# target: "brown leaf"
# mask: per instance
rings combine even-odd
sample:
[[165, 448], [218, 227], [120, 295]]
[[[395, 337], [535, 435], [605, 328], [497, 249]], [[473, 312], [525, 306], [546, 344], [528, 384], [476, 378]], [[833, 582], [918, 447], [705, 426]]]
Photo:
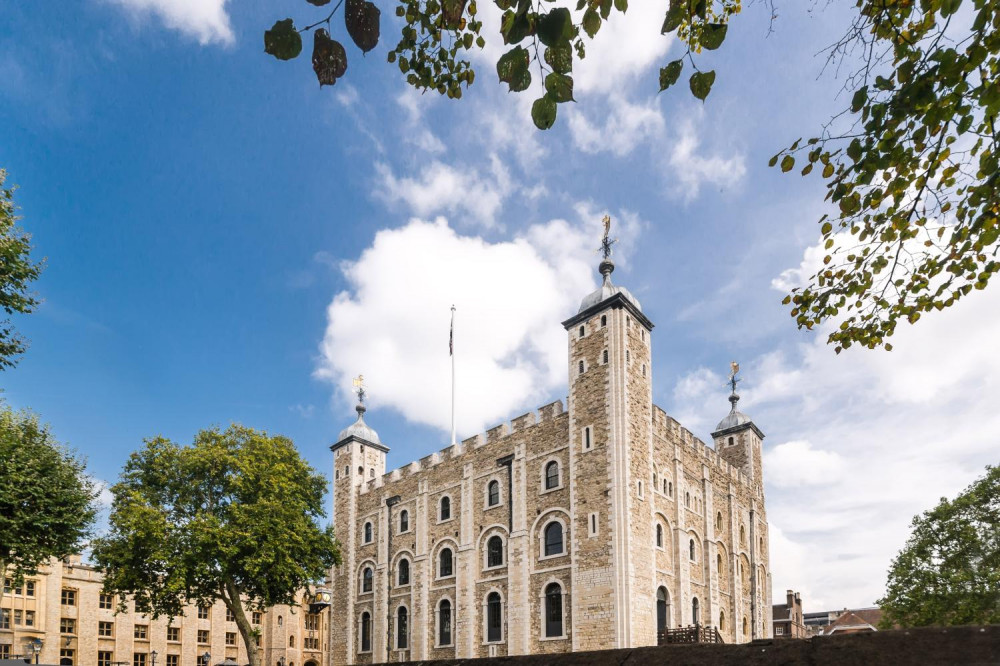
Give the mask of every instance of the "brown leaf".
[[320, 85], [334, 85], [337, 79], [343, 76], [347, 67], [347, 61], [345, 49], [340, 43], [332, 39], [327, 30], [320, 28], [314, 34], [314, 47], [312, 57], [313, 67]]
[[344, 14], [347, 31], [357, 46], [364, 52], [370, 51], [377, 45], [380, 33], [380, 10], [371, 2], [367, 0], [346, 0]]
[[442, 5], [442, 14], [444, 27], [449, 30], [454, 30], [459, 29], [461, 22], [461, 18], [468, 0], [443, 0]]

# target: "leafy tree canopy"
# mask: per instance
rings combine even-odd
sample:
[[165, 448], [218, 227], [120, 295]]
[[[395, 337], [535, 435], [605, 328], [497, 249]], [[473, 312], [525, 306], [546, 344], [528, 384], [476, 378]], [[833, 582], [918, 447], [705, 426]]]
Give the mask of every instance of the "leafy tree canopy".
[[95, 515], [94, 501], [96, 492], [93, 482], [86, 476], [84, 463], [54, 440], [47, 426], [40, 423], [37, 416], [27, 411], [17, 412], [5, 405], [0, 405], [0, 572], [19, 581], [52, 558], [61, 558], [80, 551]]
[[132, 454], [112, 492], [114, 497], [108, 535], [95, 541], [94, 559], [105, 572], [105, 591], [134, 599], [136, 611], [156, 616], [180, 616], [186, 603], [208, 605], [220, 599], [234, 615], [252, 666], [259, 666], [258, 637], [245, 612], [278, 604], [294, 604], [298, 593], [307, 585], [324, 579], [341, 555], [331, 527], [320, 528], [326, 479], [302, 459], [290, 440], [234, 424], [224, 431], [213, 429], [200, 431], [191, 446], [180, 446], [162, 437], [146, 440], [144, 448]]
[[[924, 313], [949, 307], [975, 289], [983, 289], [1000, 267], [1000, 197], [996, 119], [1000, 106], [1000, 5], [993, 0], [855, 0], [856, 18], [844, 37], [828, 49], [829, 62], [853, 70], [843, 85], [851, 103], [813, 138], [797, 141], [773, 157], [770, 164], [786, 172], [815, 173], [826, 181], [827, 197], [838, 213], [820, 218], [820, 233], [827, 252], [823, 265], [804, 287], [793, 289], [785, 300], [798, 327], [810, 329], [829, 320], [839, 325], [827, 338], [838, 352], [855, 344], [892, 349], [887, 341], [901, 319], [914, 324]], [[496, 75], [513, 93], [527, 90], [536, 74], [545, 91], [530, 110], [536, 127], [546, 130], [556, 122], [558, 105], [573, 100], [573, 65], [586, 56], [586, 44], [615, 13], [628, 10], [628, 0], [578, 0], [573, 10], [537, 0], [493, 0], [502, 12], [501, 36], [508, 49], [496, 63]], [[412, 86], [459, 98], [476, 77], [465, 52], [484, 45], [476, 0], [399, 0], [394, 12], [404, 20], [399, 41], [387, 56]], [[663, 0], [662, 34], [676, 34], [686, 49], [683, 57], [664, 64], [656, 82], [660, 91], [675, 85], [689, 66], [688, 87], [696, 98], [706, 100], [716, 80], [716, 72], [698, 70], [696, 55], [722, 46], [734, 16], [741, 12], [741, 0]], [[347, 70], [347, 51], [329, 35], [335, 13], [343, 6], [346, 32], [363, 52], [372, 49], [380, 37], [380, 10], [371, 0], [339, 0], [323, 19], [296, 29], [294, 19], [281, 20], [265, 33], [265, 51], [281, 59], [292, 59], [302, 51], [301, 33], [314, 30], [313, 65], [320, 84], [333, 84]], [[327, 5], [331, 0], [306, 0], [313, 5]]]
[[886, 596], [878, 602], [883, 610], [884, 628], [938, 625], [990, 624], [1000, 623], [1000, 467], [987, 467], [987, 473], [952, 501], [943, 497], [937, 507], [913, 519], [913, 531], [904, 548], [893, 562], [889, 572]]
[[[7, 175], [5, 169], [0, 169], [0, 307], [9, 315], [16, 313], [31, 313], [38, 304], [38, 300], [28, 290], [28, 285], [40, 275], [42, 263], [32, 263], [29, 257], [30, 249], [30, 236], [16, 226], [20, 216], [15, 215], [16, 207], [13, 200], [15, 188], [4, 187]], [[16, 333], [8, 319], [0, 323], [0, 370], [14, 366], [18, 358], [26, 349], [26, 341]]]

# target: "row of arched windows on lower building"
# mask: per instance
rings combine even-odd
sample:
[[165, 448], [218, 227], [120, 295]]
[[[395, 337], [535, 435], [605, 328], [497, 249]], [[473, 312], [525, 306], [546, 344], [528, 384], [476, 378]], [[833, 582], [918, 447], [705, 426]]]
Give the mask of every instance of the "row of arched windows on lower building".
[[[565, 636], [563, 590], [559, 583], [551, 582], [545, 588], [543, 598], [543, 635], [547, 638], [559, 638]], [[502, 642], [504, 638], [504, 607], [500, 593], [495, 591], [487, 595], [485, 603], [485, 636], [487, 642]], [[449, 647], [454, 645], [453, 608], [451, 600], [441, 599], [436, 610], [435, 647]], [[396, 611], [393, 643], [396, 649], [409, 649], [410, 645], [408, 608], [401, 606]], [[359, 627], [359, 652], [368, 652], [372, 651], [372, 614], [365, 610], [360, 616]]]
[[[566, 554], [563, 524], [554, 520], [544, 526], [542, 554], [547, 557]], [[504, 567], [505, 561], [504, 540], [498, 535], [493, 535], [486, 542], [486, 568]], [[444, 547], [438, 552], [436, 578], [446, 578], [454, 575], [454, 553], [451, 547]], [[410, 560], [404, 556], [397, 562], [395, 586], [410, 585]], [[361, 593], [369, 593], [373, 591], [374, 570], [373, 566], [364, 566], [361, 575]]]

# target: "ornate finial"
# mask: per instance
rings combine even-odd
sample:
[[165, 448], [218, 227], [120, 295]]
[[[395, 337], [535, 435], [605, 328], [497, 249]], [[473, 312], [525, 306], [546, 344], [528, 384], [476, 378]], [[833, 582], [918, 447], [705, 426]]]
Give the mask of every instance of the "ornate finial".
[[353, 379], [353, 390], [358, 396], [359, 402], [356, 408], [360, 418], [366, 410], [364, 403], [366, 396], [366, 391], [364, 387], [364, 376], [359, 374], [359, 376]]
[[599, 271], [604, 277], [606, 281], [610, 280], [610, 274], [614, 269], [614, 263], [610, 258], [612, 254], [612, 248], [613, 244], [617, 243], [619, 239], [610, 239], [609, 236], [611, 224], [611, 219], [609, 215], [605, 215], [602, 220], [604, 227], [604, 231], [602, 239], [601, 246], [597, 251], [603, 255], [603, 259], [599, 266]]
[[732, 391], [729, 400], [732, 405], [732, 411], [736, 412], [736, 405], [740, 397], [736, 392], [737, 384], [742, 380], [736, 376], [740, 370], [739, 362], [733, 361], [731, 363], [731, 370], [728, 384], [730, 385]]

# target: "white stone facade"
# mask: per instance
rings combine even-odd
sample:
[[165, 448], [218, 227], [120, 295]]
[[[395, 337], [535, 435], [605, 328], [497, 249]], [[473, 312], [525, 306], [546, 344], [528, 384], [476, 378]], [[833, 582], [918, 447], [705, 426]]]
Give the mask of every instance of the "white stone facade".
[[333, 570], [331, 665], [575, 651], [653, 645], [663, 629], [698, 624], [717, 628], [726, 642], [743, 642], [770, 635], [770, 568], [762, 478], [760, 429], [733, 408], [731, 425], [715, 432], [715, 448], [705, 445], [652, 403], [652, 325], [629, 294], [610, 284], [610, 267], [599, 297], [568, 321], [569, 403], [556, 402], [387, 474], [384, 445], [361, 418], [334, 443], [333, 521], [344, 552], [343, 564]]

